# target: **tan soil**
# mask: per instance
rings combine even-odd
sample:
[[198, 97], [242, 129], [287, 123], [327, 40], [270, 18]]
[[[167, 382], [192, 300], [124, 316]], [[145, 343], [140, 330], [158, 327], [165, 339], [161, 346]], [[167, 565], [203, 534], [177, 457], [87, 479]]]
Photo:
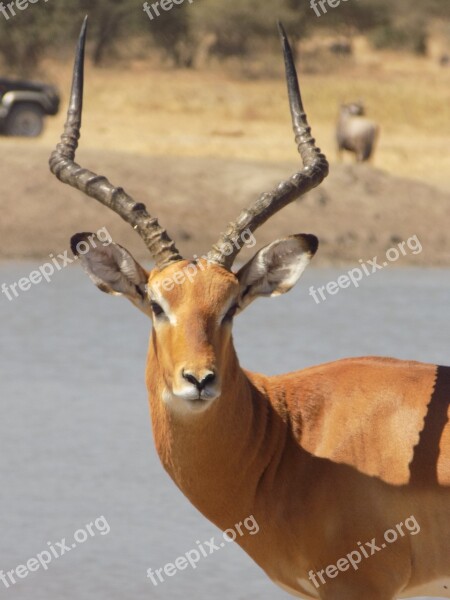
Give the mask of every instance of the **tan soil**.
[[[321, 243], [315, 264], [336, 264], [351, 263], [383, 256], [387, 249], [417, 234], [424, 250], [414, 256], [410, 251], [398, 261], [399, 265], [450, 266], [450, 194], [423, 183], [393, 176], [367, 165], [332, 165], [330, 176], [321, 187], [282, 211], [256, 233], [257, 247], [288, 234], [301, 232], [316, 233]], [[135, 199], [146, 203], [150, 212], [157, 215], [185, 255], [203, 254], [216, 239], [221, 229], [261, 192], [269, 190], [296, 170], [297, 163], [275, 163], [199, 157], [144, 157], [88, 149], [80, 151], [79, 162], [95, 171], [109, 176], [113, 183], [124, 186]], [[136, 256], [148, 258], [137, 235], [118, 217], [91, 199], [57, 181], [49, 172], [47, 162], [50, 150], [40, 146], [30, 147], [29, 142], [7, 140], [1, 160], [0, 231], [0, 259], [47, 257], [51, 253], [61, 253], [68, 248], [70, 235], [78, 231], [94, 231], [106, 226], [114, 239], [130, 249]], [[254, 250], [243, 252], [243, 257], [253, 254]]]

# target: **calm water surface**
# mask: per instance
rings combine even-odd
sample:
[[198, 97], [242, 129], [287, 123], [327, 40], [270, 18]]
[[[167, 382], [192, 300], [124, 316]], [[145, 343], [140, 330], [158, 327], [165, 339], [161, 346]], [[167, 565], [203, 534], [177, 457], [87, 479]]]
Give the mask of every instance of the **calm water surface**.
[[[8, 589], [0, 582], [0, 596], [14, 600], [102, 600], [185, 599], [213, 597], [217, 600], [281, 600], [290, 596], [277, 589], [236, 545], [229, 545], [200, 562], [196, 570], [187, 569], [155, 588], [146, 577], [147, 568], [160, 568], [203, 541], [221, 533], [194, 510], [162, 470], [152, 443], [144, 378], [144, 365], [150, 322], [124, 300], [101, 295], [78, 268], [68, 268], [55, 276], [51, 284], [41, 283], [12, 302], [0, 295], [1, 342], [0, 355], [2, 416], [0, 420], [1, 517], [0, 568], [6, 572], [48, 548], [47, 541], [73, 540], [73, 533], [103, 514], [111, 528], [109, 535], [98, 535], [50, 564], [48, 571], [39, 570]], [[280, 298], [255, 302], [235, 323], [235, 340], [243, 367], [274, 374], [348, 356], [380, 354], [450, 365], [450, 270], [385, 270], [361, 282], [360, 289], [348, 288], [317, 306], [308, 291], [310, 285], [323, 285], [346, 270], [310, 270], [294, 291]], [[38, 266], [28, 263], [0, 264], [0, 282], [13, 283]]]

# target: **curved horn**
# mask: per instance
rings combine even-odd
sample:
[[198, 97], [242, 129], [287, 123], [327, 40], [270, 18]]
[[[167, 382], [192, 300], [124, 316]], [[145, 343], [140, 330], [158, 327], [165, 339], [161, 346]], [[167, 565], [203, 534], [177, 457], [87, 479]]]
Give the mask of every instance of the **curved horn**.
[[278, 211], [285, 206], [320, 184], [328, 174], [328, 163], [325, 156], [316, 145], [303, 108], [296, 70], [290, 45], [283, 26], [278, 24], [283, 49], [289, 100], [295, 139], [304, 166], [303, 170], [295, 174], [288, 180], [281, 183], [271, 192], [262, 194], [254, 204], [241, 212], [236, 221], [230, 223], [226, 231], [208, 254], [208, 260], [224, 267], [230, 269], [239, 251], [239, 244], [234, 244], [247, 229], [253, 232]]
[[161, 228], [156, 218], [149, 215], [144, 204], [135, 202], [122, 188], [113, 186], [106, 177], [100, 176], [78, 165], [74, 160], [80, 134], [83, 97], [84, 60], [87, 24], [87, 17], [85, 17], [79, 38], [74, 65], [70, 102], [63, 134], [60, 141], [51, 155], [49, 162], [51, 172], [61, 181], [81, 191], [87, 195], [94, 198], [114, 211], [136, 230], [155, 259], [157, 267], [161, 269], [171, 263], [183, 259], [165, 230]]

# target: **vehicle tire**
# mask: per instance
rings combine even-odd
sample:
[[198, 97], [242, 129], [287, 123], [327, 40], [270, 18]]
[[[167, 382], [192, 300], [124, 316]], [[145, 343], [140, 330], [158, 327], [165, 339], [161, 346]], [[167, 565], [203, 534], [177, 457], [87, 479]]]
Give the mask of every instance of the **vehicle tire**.
[[36, 137], [40, 135], [43, 129], [43, 118], [44, 114], [42, 109], [38, 104], [30, 103], [21, 103], [14, 106], [11, 110], [6, 120], [5, 127], [5, 133], [10, 136], [32, 137]]

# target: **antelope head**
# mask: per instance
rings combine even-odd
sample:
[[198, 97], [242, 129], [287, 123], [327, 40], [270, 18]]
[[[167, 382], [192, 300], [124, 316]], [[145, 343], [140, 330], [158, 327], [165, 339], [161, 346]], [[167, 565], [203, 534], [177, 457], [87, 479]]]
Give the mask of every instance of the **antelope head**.
[[275, 241], [258, 251], [252, 259], [235, 273], [231, 268], [245, 239], [279, 210], [319, 184], [328, 174], [328, 163], [315, 144], [304, 112], [291, 50], [283, 27], [279, 25], [284, 56], [290, 106], [296, 143], [303, 162], [303, 169], [268, 193], [263, 194], [230, 224], [206, 257], [195, 260], [184, 260], [167, 233], [147, 211], [145, 205], [136, 202], [121, 188], [115, 187], [105, 178], [83, 168], [74, 162], [81, 126], [85, 38], [87, 23], [85, 19], [81, 32], [76, 53], [69, 111], [61, 140], [50, 158], [50, 168], [57, 178], [94, 198], [117, 213], [138, 232], [155, 261], [155, 268], [148, 273], [121, 245], [112, 243], [104, 245], [99, 241], [83, 254], [77, 252], [80, 242], [94, 239], [91, 233], [79, 233], [72, 237], [71, 245], [91, 279], [103, 292], [124, 296], [152, 319], [153, 325], [150, 347], [149, 370], [149, 387], [159, 391], [160, 398], [171, 410], [187, 412], [201, 412], [210, 406], [222, 393], [224, 382], [236, 376], [237, 359], [232, 345], [231, 328], [233, 317], [259, 296], [275, 296], [286, 292], [292, 288], [317, 250], [319, 240], [313, 235], [297, 234]]
[[359, 101], [341, 105], [340, 110], [341, 115], [350, 116], [365, 116], [365, 107], [362, 101], [360, 99]]

